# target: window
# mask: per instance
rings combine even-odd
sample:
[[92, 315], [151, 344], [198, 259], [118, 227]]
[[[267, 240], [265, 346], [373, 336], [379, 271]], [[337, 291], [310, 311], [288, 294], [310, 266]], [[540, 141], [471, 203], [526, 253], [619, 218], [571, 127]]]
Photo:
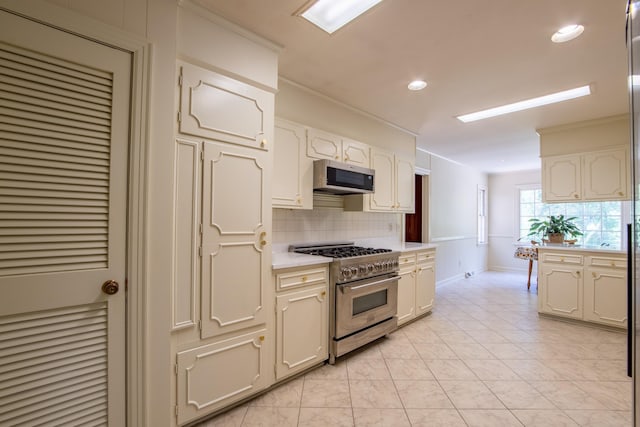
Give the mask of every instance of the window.
[[478, 204], [477, 209], [478, 214], [477, 235], [477, 243], [480, 245], [488, 243], [487, 236], [487, 187], [479, 185], [478, 188], [478, 193], [477, 200]]
[[542, 190], [538, 188], [520, 188], [519, 193], [519, 236], [522, 241], [528, 241], [529, 223], [530, 218], [541, 218], [553, 215], [564, 215], [568, 217], [577, 217], [575, 223], [585, 235], [578, 237], [578, 244], [590, 246], [607, 246], [613, 249], [619, 249], [623, 247], [623, 224], [628, 221], [627, 204], [619, 201], [564, 203], [546, 204], [542, 202]]

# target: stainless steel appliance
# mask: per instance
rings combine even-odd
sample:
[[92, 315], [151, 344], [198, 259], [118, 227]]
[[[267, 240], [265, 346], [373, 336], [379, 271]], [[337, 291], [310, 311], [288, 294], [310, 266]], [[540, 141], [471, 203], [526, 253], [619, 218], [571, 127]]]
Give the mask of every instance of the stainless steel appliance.
[[314, 191], [341, 195], [370, 193], [374, 192], [374, 170], [358, 166], [331, 160], [316, 160], [314, 163]]
[[329, 346], [330, 352], [329, 363], [334, 364], [336, 358], [389, 333], [397, 328], [397, 305], [398, 267], [399, 253], [388, 249], [378, 249], [355, 246], [353, 242], [337, 242], [331, 243], [308, 245], [292, 245], [288, 251], [330, 257], [334, 259], [330, 266], [330, 283], [329, 290], [330, 304], [329, 325], [330, 339]]

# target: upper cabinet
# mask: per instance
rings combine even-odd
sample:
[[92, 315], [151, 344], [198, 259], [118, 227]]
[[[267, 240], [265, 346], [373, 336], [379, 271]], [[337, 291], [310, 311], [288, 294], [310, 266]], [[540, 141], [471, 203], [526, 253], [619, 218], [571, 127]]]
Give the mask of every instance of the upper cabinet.
[[313, 209], [313, 159], [306, 156], [306, 129], [302, 125], [276, 118], [274, 130], [274, 156], [272, 202], [273, 208]]
[[307, 156], [313, 159], [326, 159], [335, 160], [364, 167], [369, 167], [369, 145], [326, 132], [315, 129], [307, 128]]
[[543, 200], [547, 202], [564, 202], [598, 200], [628, 200], [629, 160], [628, 148], [624, 147], [615, 149], [589, 152], [578, 154], [544, 157], [542, 159], [542, 178]]
[[370, 151], [371, 168], [375, 170], [375, 193], [365, 195], [351, 195], [345, 197], [345, 210], [355, 211], [390, 212], [411, 213], [415, 211], [414, 188], [415, 184], [414, 173], [414, 160], [407, 157], [400, 156], [388, 151], [372, 147]]
[[628, 143], [629, 139], [629, 124], [627, 115], [616, 116], [542, 129], [537, 129], [540, 136], [540, 152], [542, 160], [542, 180], [543, 202], [565, 202], [615, 200], [629, 200], [630, 176]]
[[182, 63], [180, 67], [179, 81], [180, 87], [180, 109], [178, 115], [180, 133], [266, 150], [269, 150], [272, 143], [270, 133], [273, 128], [274, 112], [273, 94], [258, 88], [211, 71], [190, 64]]

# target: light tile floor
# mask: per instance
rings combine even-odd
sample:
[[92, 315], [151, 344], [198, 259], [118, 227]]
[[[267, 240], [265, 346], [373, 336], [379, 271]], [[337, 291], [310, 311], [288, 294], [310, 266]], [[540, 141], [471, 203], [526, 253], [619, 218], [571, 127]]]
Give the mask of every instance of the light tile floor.
[[299, 378], [284, 384], [244, 405], [198, 425], [198, 427], [231, 426], [387, 426], [391, 427], [414, 426], [542, 426], [631, 426], [631, 382], [626, 376], [626, 334], [537, 317], [537, 289], [534, 283], [527, 292], [525, 274], [486, 272], [437, 289], [436, 307], [431, 315], [401, 328], [389, 336], [339, 360], [334, 366], [325, 365]]

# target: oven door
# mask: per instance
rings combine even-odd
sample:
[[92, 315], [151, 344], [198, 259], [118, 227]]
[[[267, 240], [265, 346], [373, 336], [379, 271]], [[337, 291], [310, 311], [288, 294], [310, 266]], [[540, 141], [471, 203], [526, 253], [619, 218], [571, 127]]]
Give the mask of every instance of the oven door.
[[340, 284], [336, 286], [336, 325], [335, 338], [338, 339], [359, 331], [395, 316], [397, 312], [397, 294], [399, 275], [394, 275], [379, 276], [349, 283]]

